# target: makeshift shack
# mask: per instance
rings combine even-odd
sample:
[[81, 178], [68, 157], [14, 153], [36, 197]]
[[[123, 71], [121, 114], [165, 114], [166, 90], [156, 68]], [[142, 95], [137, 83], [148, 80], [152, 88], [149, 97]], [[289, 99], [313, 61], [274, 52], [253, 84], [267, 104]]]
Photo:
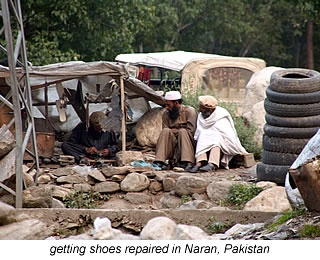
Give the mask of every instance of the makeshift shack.
[[[88, 62], [76, 61], [42, 66], [30, 66], [29, 73], [33, 104], [32, 112], [35, 119], [35, 128], [38, 133], [54, 133], [71, 131], [80, 121], [85, 121], [90, 113], [97, 111], [101, 111], [106, 112], [111, 109], [110, 105], [112, 100], [111, 96], [114, 91], [115, 86], [119, 88], [117, 93], [121, 94], [119, 105], [122, 111], [125, 111], [125, 102], [130, 108], [132, 122], [137, 121], [144, 113], [150, 109], [150, 105], [149, 101], [159, 105], [165, 105], [164, 98], [142, 82], [135, 78], [135, 70], [122, 64], [101, 61], [97, 62]], [[0, 126], [3, 124], [9, 124], [13, 116], [9, 106], [5, 101], [10, 99], [11, 91], [6, 81], [9, 77], [9, 67], [0, 66]], [[125, 118], [121, 118], [118, 125], [122, 135], [123, 147], [123, 151], [125, 148], [125, 124]], [[24, 74], [21, 68], [17, 68], [17, 75], [23, 78]]]

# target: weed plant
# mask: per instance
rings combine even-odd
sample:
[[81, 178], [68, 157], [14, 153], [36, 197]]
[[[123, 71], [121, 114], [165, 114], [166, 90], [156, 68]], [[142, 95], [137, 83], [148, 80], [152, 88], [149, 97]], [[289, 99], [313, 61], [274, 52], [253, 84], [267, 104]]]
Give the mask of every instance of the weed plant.
[[236, 205], [238, 209], [239, 209], [243, 208], [244, 204], [256, 196], [263, 190], [262, 188], [255, 185], [254, 184], [249, 186], [248, 185], [240, 184], [232, 184], [230, 188], [227, 196], [226, 203], [232, 205]]
[[98, 192], [91, 191], [87, 193], [82, 191], [74, 191], [69, 193], [63, 198], [63, 202], [67, 208], [95, 208], [103, 201], [109, 200], [110, 199], [110, 195], [102, 195]]

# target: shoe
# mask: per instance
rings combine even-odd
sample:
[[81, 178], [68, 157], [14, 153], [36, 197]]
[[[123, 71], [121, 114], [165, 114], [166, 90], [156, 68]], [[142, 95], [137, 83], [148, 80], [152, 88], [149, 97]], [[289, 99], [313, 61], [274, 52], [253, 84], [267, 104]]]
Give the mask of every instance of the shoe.
[[210, 166], [212, 165], [208, 164], [200, 168], [200, 171], [203, 172], [211, 172], [215, 171], [215, 166]]
[[195, 165], [192, 167], [193, 168], [188, 171], [191, 173], [195, 173], [199, 172], [200, 166], [196, 165]]
[[84, 166], [89, 165], [89, 162], [87, 158], [81, 158], [79, 162], [80, 167], [81, 166]]
[[154, 162], [153, 164], [160, 168], [162, 170], [168, 170], [168, 165], [160, 161], [156, 161], [158, 162]]
[[184, 171], [189, 172], [190, 172], [190, 171], [193, 167], [192, 163], [187, 163], [187, 165], [184, 169]]

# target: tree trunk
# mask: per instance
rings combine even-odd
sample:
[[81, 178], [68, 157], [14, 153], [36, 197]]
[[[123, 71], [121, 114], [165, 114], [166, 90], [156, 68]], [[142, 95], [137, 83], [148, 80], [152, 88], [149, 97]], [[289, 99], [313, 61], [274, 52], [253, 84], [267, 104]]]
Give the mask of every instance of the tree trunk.
[[308, 20], [307, 23], [307, 58], [306, 67], [309, 69], [314, 69], [314, 65], [313, 50], [313, 22], [310, 20]]

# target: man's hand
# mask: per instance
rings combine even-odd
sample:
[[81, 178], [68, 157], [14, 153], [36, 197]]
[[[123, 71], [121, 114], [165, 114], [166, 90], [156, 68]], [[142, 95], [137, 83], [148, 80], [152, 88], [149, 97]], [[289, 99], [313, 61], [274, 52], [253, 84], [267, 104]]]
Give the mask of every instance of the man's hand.
[[98, 149], [97, 151], [96, 147], [90, 147], [86, 149], [86, 152], [89, 154], [97, 154], [98, 153]]
[[103, 155], [101, 156], [107, 157], [109, 154], [109, 150], [107, 149], [103, 149], [99, 152]]

